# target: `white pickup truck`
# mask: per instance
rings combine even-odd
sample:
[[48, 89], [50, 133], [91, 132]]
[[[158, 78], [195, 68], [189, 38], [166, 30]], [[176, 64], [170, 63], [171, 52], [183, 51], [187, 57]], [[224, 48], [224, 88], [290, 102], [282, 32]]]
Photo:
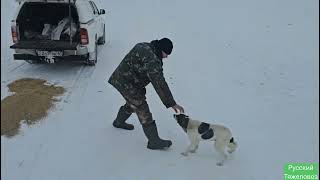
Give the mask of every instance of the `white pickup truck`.
[[12, 38], [14, 43], [10, 48], [14, 49], [15, 53], [13, 55], [15, 60], [25, 60], [32, 63], [44, 62], [53, 63], [60, 60], [77, 61], [82, 61], [89, 65], [95, 65], [97, 62], [97, 45], [105, 44], [107, 40], [104, 15], [106, 10], [102, 9], [98, 9], [94, 2], [89, 0], [20, 0], [19, 5], [13, 18], [11, 24]]

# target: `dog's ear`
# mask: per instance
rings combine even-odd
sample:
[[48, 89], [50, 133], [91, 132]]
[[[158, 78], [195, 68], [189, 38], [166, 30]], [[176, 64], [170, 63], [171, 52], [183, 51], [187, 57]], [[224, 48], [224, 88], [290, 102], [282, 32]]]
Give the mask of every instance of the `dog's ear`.
[[185, 114], [181, 114], [184, 119], [189, 119], [189, 116]]
[[186, 119], [186, 115], [184, 114], [180, 114], [180, 118], [182, 119]]
[[178, 120], [179, 118], [180, 120], [180, 114], [173, 114], [174, 119]]
[[189, 123], [189, 119], [185, 118], [185, 116], [183, 115], [179, 115], [177, 119], [178, 124], [183, 128], [185, 132], [187, 132], [187, 128]]

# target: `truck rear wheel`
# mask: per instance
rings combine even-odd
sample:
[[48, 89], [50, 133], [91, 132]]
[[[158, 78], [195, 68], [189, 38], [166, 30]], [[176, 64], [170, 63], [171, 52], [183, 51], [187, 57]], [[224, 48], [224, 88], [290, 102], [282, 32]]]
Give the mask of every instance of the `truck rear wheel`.
[[98, 39], [98, 45], [102, 45], [105, 44], [105, 26], [104, 24], [103, 35], [103, 36]]
[[[97, 55], [98, 57], [97, 48], [97, 44], [96, 42], [95, 47], [94, 54], [90, 56], [89, 54], [88, 59], [86, 63], [86, 64], [91, 66], [95, 66], [95, 65], [97, 62]], [[92, 57], [93, 55], [93, 59], [91, 59]]]

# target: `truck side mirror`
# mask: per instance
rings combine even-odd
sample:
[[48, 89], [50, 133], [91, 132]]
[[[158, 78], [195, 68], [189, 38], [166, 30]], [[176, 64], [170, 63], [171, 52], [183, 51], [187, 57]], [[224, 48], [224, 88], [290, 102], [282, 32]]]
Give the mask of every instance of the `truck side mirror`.
[[105, 10], [104, 9], [100, 9], [100, 13], [98, 14], [105, 14]]

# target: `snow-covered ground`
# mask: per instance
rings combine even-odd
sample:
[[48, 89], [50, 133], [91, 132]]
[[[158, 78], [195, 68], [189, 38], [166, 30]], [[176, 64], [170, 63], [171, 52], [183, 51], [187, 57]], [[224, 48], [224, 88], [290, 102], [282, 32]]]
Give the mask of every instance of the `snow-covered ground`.
[[[283, 179], [283, 167], [286, 162], [319, 162], [319, 157], [319, 50], [319, 0], [241, 0], [219, 0], [215, 1], [205, 0], [194, 1], [172, 0], [153, 1], [147, 0], [124, 1], [106, 0], [95, 1], [98, 6], [107, 10], [106, 19], [111, 42], [99, 48], [99, 62], [94, 68], [76, 64], [48, 65], [35, 65], [12, 60], [10, 22], [16, 3], [11, 0], [1, 0], [1, 99], [8, 95], [6, 85], [15, 80], [24, 77], [42, 78], [65, 87], [67, 91], [60, 101], [45, 120], [30, 127], [23, 125], [20, 134], [12, 138], [1, 137], [1, 180], [91, 180], [114, 179], [120, 180], [133, 179], [146, 180], [181, 179], [185, 180], [202, 179], [227, 180], [276, 180]], [[239, 144], [239, 148], [223, 167], [216, 166], [217, 155], [210, 144], [205, 142], [201, 144], [198, 152], [187, 157], [180, 155], [189, 143], [185, 134], [172, 117], [173, 110], [164, 108], [151, 85], [147, 90], [147, 98], [161, 137], [173, 140], [173, 146], [167, 151], [151, 151], [146, 148], [146, 139], [135, 115], [129, 121], [135, 125], [135, 131], [126, 131], [113, 128], [111, 124], [119, 108], [124, 102], [119, 94], [107, 83], [107, 79], [124, 56], [136, 42], [156, 40], [167, 36], [174, 41], [173, 54], [164, 62], [165, 76], [177, 102], [185, 107], [186, 112], [190, 117], [213, 123], [224, 124], [230, 128]]]

